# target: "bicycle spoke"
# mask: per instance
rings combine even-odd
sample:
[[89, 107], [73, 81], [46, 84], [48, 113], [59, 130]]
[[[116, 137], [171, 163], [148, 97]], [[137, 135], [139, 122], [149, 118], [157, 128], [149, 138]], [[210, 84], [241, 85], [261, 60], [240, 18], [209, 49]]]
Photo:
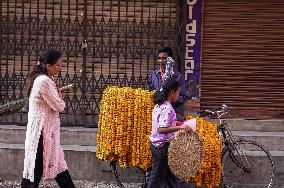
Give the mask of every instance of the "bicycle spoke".
[[271, 188], [274, 182], [275, 175], [275, 164], [272, 159], [271, 154], [260, 145], [256, 142], [248, 140], [241, 138], [235, 138], [226, 122], [220, 118], [228, 112], [228, 108], [225, 104], [220, 107], [216, 108], [213, 110], [204, 110], [200, 111], [201, 115], [217, 117], [219, 121], [218, 130], [222, 137], [223, 146], [225, 146], [222, 151], [222, 185], [228, 188], [242, 188], [251, 185], [254, 187], [261, 188], [259, 187]]
[[261, 186], [265, 185], [269, 187], [272, 186], [274, 178], [274, 165], [268, 152], [267, 152], [260, 146], [254, 142], [250, 141], [239, 141], [236, 146], [231, 147], [239, 149], [232, 152], [231, 153], [231, 149], [227, 149], [222, 158], [223, 171], [222, 174], [223, 178], [223, 182], [226, 186], [231, 188], [236, 187], [241, 187], [247, 184], [253, 184]]

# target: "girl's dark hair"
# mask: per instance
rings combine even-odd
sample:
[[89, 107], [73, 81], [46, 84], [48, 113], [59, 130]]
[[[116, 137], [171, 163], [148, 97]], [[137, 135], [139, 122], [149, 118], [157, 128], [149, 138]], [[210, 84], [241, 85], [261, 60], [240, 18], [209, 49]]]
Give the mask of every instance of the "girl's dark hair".
[[180, 83], [176, 80], [173, 78], [171, 77], [166, 80], [165, 81], [162, 86], [160, 91], [156, 91], [153, 96], [153, 98], [154, 104], [158, 104], [160, 105], [164, 103], [168, 98], [169, 95], [174, 92], [177, 91], [180, 86]]
[[61, 58], [62, 54], [58, 51], [54, 49], [45, 49], [40, 56], [38, 61], [35, 64], [28, 76], [27, 87], [27, 97], [29, 97], [35, 78], [39, 75], [43, 74], [47, 74], [47, 72], [46, 65], [48, 64], [52, 65], [56, 63], [59, 58]]

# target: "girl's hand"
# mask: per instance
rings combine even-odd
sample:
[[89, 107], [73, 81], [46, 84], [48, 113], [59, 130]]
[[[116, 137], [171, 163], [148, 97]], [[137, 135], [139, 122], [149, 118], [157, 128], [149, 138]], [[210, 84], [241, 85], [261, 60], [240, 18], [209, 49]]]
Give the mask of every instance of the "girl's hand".
[[176, 126], [182, 126], [183, 122], [181, 122], [177, 121], [176, 124]]
[[192, 132], [193, 131], [191, 127], [189, 126], [182, 126], [181, 125], [180, 130], [186, 130]]

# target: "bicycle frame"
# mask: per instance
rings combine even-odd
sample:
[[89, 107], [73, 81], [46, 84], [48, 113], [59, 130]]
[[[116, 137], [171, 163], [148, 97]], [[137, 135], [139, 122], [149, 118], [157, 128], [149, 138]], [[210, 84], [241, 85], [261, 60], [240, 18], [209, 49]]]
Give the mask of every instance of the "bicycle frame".
[[[219, 128], [221, 132], [223, 138], [223, 142], [224, 148], [228, 148], [229, 152], [229, 155], [232, 161], [240, 168], [244, 169], [245, 172], [249, 173], [251, 168], [249, 163], [242, 149], [241, 150], [238, 143], [236, 140], [230, 130], [226, 122], [224, 120], [219, 126]], [[238, 156], [240, 157], [241, 161], [240, 161], [234, 156]], [[235, 152], [237, 152], [237, 154], [235, 155]]]
[[[222, 137], [223, 143], [224, 148], [228, 148], [229, 152], [229, 155], [231, 159], [238, 167], [243, 169], [245, 171], [244, 172], [248, 173], [251, 171], [251, 167], [247, 158], [243, 151], [239, 146], [239, 145], [228, 126], [225, 120], [221, 119], [221, 117], [225, 115], [227, 112], [227, 107], [226, 105], [222, 105], [222, 109], [215, 112], [209, 111], [211, 110], [205, 110], [208, 112], [212, 114], [212, 115], [216, 114], [219, 121], [218, 130]], [[235, 157], [235, 156], [239, 156], [240, 158], [240, 160]], [[237, 152], [237, 154], [234, 153]]]
[[[220, 117], [224, 116], [227, 112], [227, 105], [223, 105], [215, 110], [204, 110], [199, 112], [200, 116], [204, 117], [203, 113], [205, 113], [205, 116], [213, 116], [218, 118], [219, 122], [217, 125], [217, 129], [219, 134], [222, 138], [222, 166], [227, 161], [236, 165], [240, 170], [241, 176], [246, 176], [254, 174], [254, 161], [250, 159], [250, 154], [247, 154], [246, 151], [250, 151], [250, 147], [252, 146], [256, 147], [257, 151], [263, 152], [266, 159], [268, 159], [266, 163], [267, 164], [271, 165], [268, 172], [268, 178], [269, 182], [265, 183], [269, 188], [273, 185], [274, 180], [275, 176], [275, 166], [270, 154], [269, 151], [265, 150], [261, 145], [256, 142], [244, 139], [234, 137], [230, 129], [225, 120]], [[223, 184], [226, 187], [230, 187], [230, 178], [226, 178], [235, 174], [231, 173], [235, 170], [226, 170], [226, 168], [222, 168], [222, 172]], [[237, 177], [236, 181], [231, 182], [234, 184], [240, 180]], [[227, 172], [229, 174], [227, 177]]]

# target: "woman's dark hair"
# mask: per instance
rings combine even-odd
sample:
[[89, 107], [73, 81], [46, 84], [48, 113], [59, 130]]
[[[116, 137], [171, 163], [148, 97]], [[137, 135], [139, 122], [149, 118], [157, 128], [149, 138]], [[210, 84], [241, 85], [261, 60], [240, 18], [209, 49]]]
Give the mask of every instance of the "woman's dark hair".
[[154, 104], [158, 104], [160, 105], [164, 103], [168, 98], [168, 96], [172, 93], [177, 91], [180, 86], [180, 83], [176, 80], [174, 78], [170, 77], [163, 83], [160, 91], [156, 91], [153, 96], [153, 98]]
[[35, 78], [39, 75], [43, 74], [47, 74], [47, 72], [46, 65], [48, 64], [52, 65], [56, 63], [59, 58], [61, 58], [62, 54], [58, 51], [54, 49], [47, 49], [43, 51], [39, 58], [39, 59], [35, 64], [28, 76], [27, 87], [27, 96], [29, 97]]

